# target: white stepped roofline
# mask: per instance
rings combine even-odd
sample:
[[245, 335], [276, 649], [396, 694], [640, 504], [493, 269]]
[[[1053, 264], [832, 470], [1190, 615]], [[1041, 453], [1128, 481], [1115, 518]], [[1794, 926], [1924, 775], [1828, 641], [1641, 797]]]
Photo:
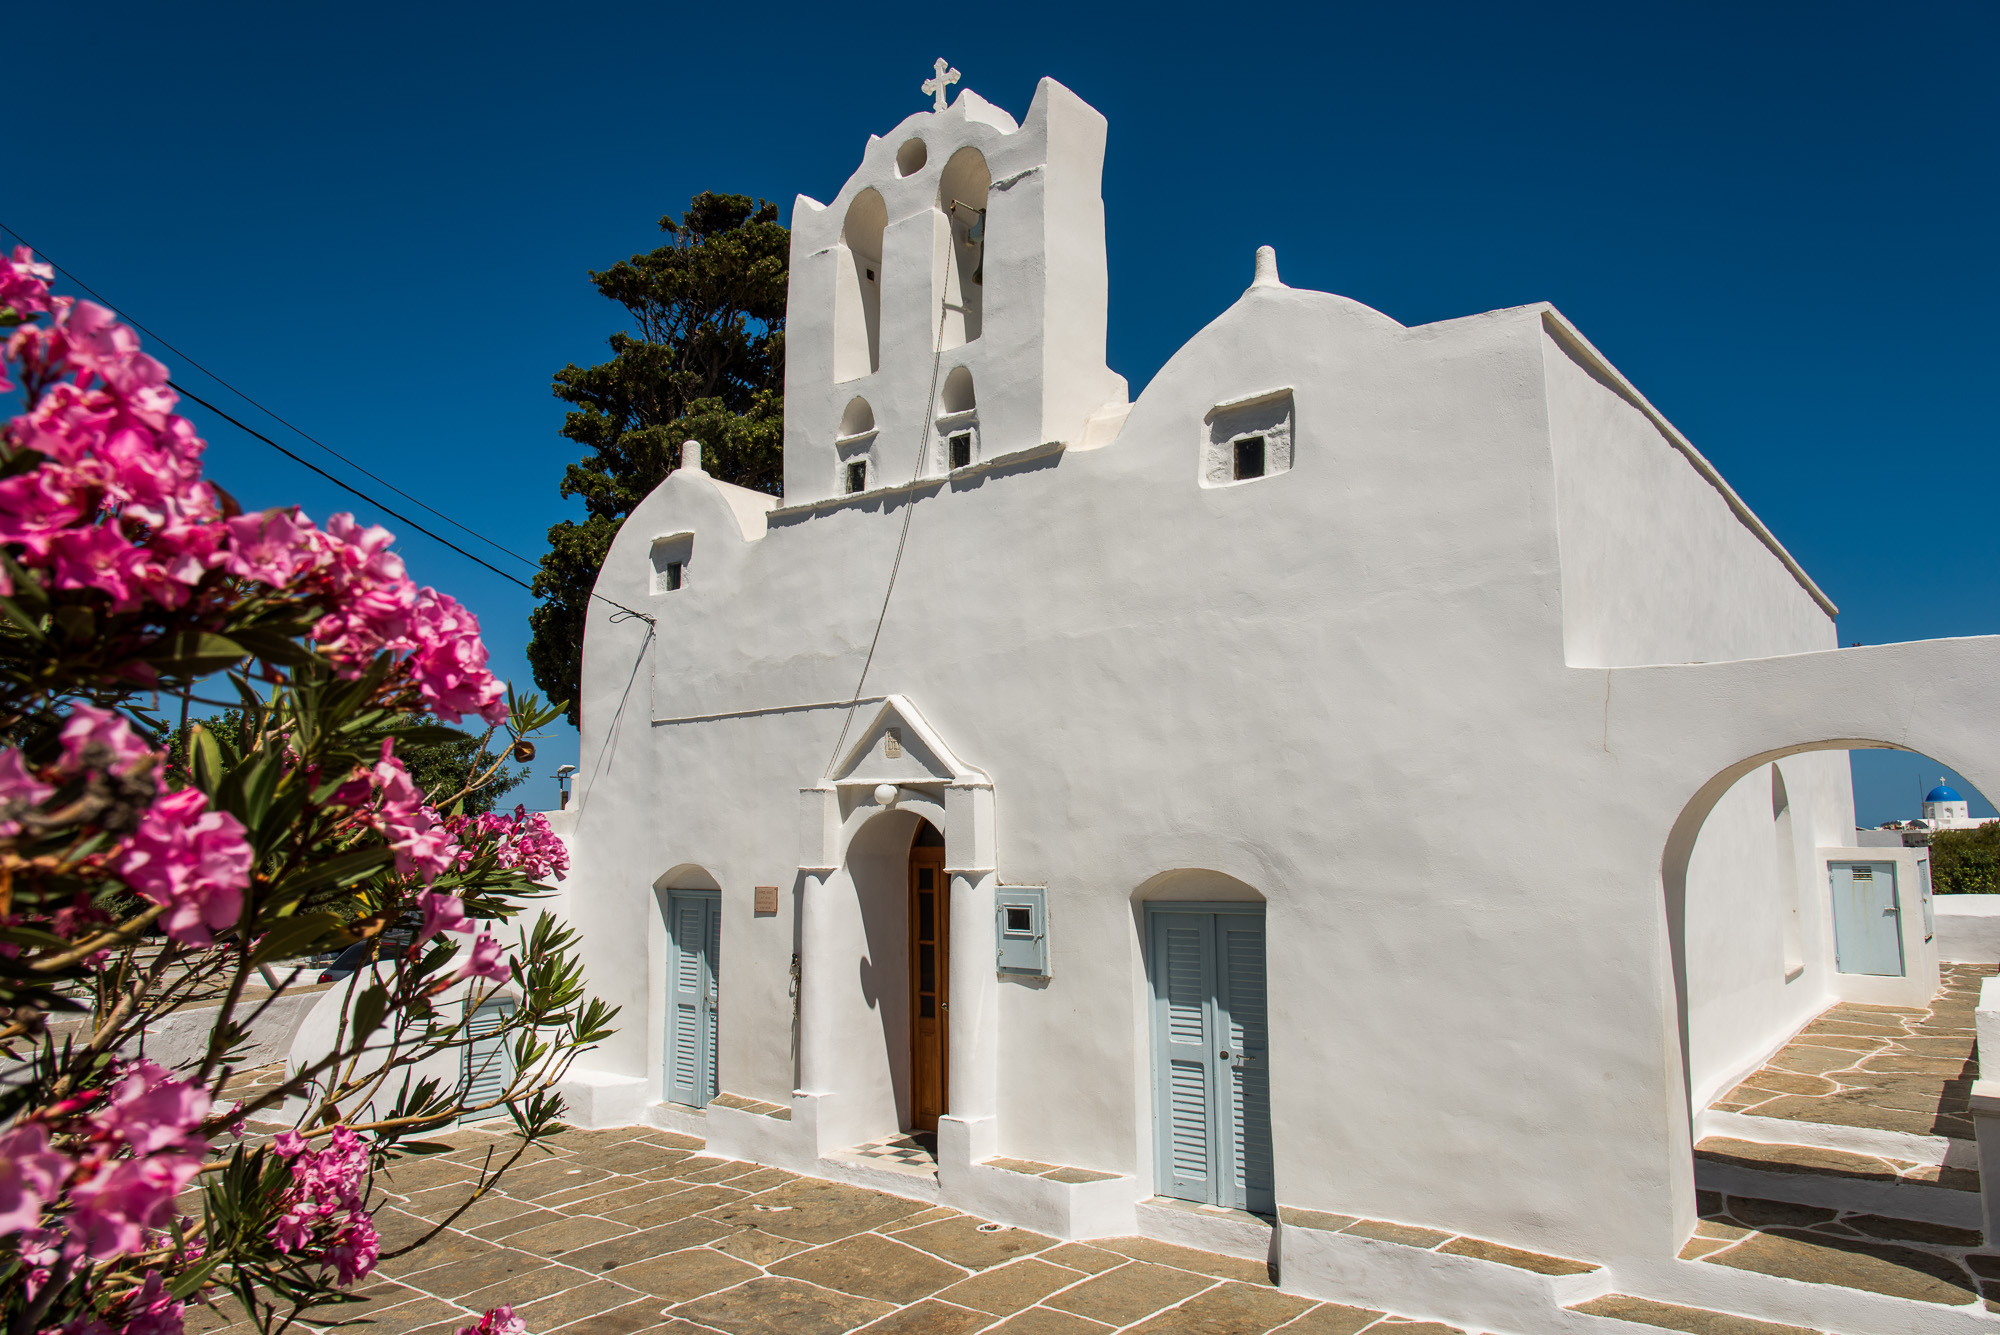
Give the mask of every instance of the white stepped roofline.
[[869, 743], [883, 723], [892, 716], [909, 729], [930, 753], [951, 772], [950, 784], [989, 787], [992, 782], [983, 771], [962, 761], [926, 721], [906, 696], [891, 694], [886, 696], [833, 771], [832, 783], [838, 785], [862, 782], [850, 777], [869, 753]]
[[1838, 616], [1838, 608], [1709, 461], [1692, 444], [1586, 337], [1551, 304], [1539, 305], [1544, 327], [1644, 414], [1664, 436], [1721, 495], [1742, 523], [1777, 557], [1805, 591], [1831, 617]]

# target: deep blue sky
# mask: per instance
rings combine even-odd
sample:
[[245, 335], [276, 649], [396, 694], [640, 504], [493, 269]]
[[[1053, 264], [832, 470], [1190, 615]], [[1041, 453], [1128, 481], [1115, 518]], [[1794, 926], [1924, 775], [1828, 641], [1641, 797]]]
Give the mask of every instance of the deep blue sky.
[[[702, 189], [830, 198], [866, 142], [927, 103], [917, 86], [942, 54], [985, 96], [1022, 115], [1039, 75], [1061, 79], [1109, 116], [1110, 360], [1139, 390], [1168, 355], [1242, 291], [1255, 245], [1275, 244], [1287, 282], [1349, 294], [1410, 325], [1548, 298], [1569, 315], [1718, 466], [1840, 606], [1843, 644], [2000, 630], [1994, 410], [1996, 10], [1991, 4], [1813, 4], [1484, 4], [1152, 7], [990, 4], [894, 8], [630, 5], [37, 5], [9, 14], [11, 180], [0, 192], [0, 219], [192, 356], [371, 468], [530, 557], [567, 507], [555, 489], [569, 457], [548, 377], [564, 363], [598, 361], [623, 312], [595, 296], [584, 273], [657, 243], [656, 220]], [[478, 611], [499, 668], [524, 684], [527, 594], [413, 533], [402, 544], [414, 571]], [[319, 518], [352, 500], [198, 409], [214, 474], [249, 507], [298, 501]], [[1856, 767], [1862, 823], [1913, 814], [1919, 758], [1865, 755]], [[567, 733], [546, 748], [527, 798], [550, 802], [549, 771], [576, 746]]]

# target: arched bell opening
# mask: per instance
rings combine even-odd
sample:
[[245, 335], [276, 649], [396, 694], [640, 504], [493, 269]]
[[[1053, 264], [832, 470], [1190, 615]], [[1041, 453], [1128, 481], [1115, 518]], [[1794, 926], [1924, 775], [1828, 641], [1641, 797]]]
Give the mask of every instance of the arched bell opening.
[[880, 194], [871, 189], [861, 191], [850, 205], [843, 226], [839, 250], [835, 304], [834, 376], [837, 383], [869, 376], [879, 368], [883, 250], [887, 221], [886, 204]]
[[954, 348], [978, 340], [982, 329], [986, 255], [989, 243], [988, 204], [991, 176], [985, 158], [977, 149], [965, 146], [952, 155], [940, 175], [938, 207], [946, 215], [951, 256], [945, 268], [942, 350]]

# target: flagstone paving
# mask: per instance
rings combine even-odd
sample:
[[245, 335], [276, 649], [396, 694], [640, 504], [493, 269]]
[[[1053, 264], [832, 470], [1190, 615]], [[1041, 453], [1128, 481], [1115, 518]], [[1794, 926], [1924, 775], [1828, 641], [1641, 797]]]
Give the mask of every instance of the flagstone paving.
[[[450, 1335], [491, 1307], [509, 1303], [534, 1335], [1102, 1335], [1478, 1335], [1478, 1331], [1278, 1292], [1264, 1264], [1135, 1237], [1069, 1243], [908, 1199], [704, 1155], [700, 1141], [642, 1127], [608, 1131], [568, 1130], [527, 1151], [484, 1196], [469, 1199], [482, 1168], [511, 1156], [520, 1143], [502, 1130], [470, 1129], [439, 1137], [449, 1152], [399, 1161], [378, 1180], [389, 1201], [376, 1215], [385, 1254], [355, 1302], [305, 1313], [307, 1329], [369, 1335]], [[1979, 1302], [2000, 1311], [2000, 1256], [1981, 1254], [1977, 1233], [1873, 1215], [1701, 1192], [1699, 1225], [1681, 1258], [1955, 1308]], [[1793, 1328], [1615, 1294], [1580, 1305], [1579, 1312], [1717, 1335], [1792, 1335]], [[1341, 1217], [1349, 1232], [1427, 1248], [1450, 1235]], [[190, 1313], [188, 1335], [255, 1335], [231, 1307]], [[1476, 1255], [1514, 1250], [1460, 1238], [1442, 1249]]]
[[1716, 1102], [1714, 1109], [1758, 1116], [1973, 1140], [1968, 1091], [1977, 1074], [1974, 1015], [1981, 983], [2000, 970], [1993, 965], [1943, 964], [1940, 990], [1927, 1009], [1841, 1004], [1819, 1016], [1767, 1063]]
[[1812, 1283], [1835, 1285], [1945, 1306], [1963, 1306], [1985, 1298], [1990, 1310], [2000, 1301], [2000, 1256], [1982, 1254], [1982, 1235], [1975, 1231], [1863, 1213], [1705, 1192], [1697, 1193], [1700, 1221], [1680, 1257]]
[[[303, 1320], [312, 1330], [345, 1329], [356, 1335], [450, 1335], [491, 1306], [509, 1302], [533, 1335], [974, 1335], [1093, 1335], [1115, 1331], [1170, 1335], [1478, 1335], [1473, 1331], [1279, 1293], [1263, 1265], [1138, 1237], [1068, 1243], [915, 1201], [701, 1154], [701, 1142], [654, 1129], [568, 1130], [526, 1153], [488, 1193], [462, 1210], [482, 1165], [511, 1155], [519, 1142], [497, 1131], [471, 1129], [440, 1137], [451, 1152], [401, 1161], [379, 1179], [392, 1201], [375, 1215], [385, 1250], [380, 1267], [352, 1304], [313, 1309]], [[232, 1308], [190, 1312], [189, 1335], [255, 1335]]]

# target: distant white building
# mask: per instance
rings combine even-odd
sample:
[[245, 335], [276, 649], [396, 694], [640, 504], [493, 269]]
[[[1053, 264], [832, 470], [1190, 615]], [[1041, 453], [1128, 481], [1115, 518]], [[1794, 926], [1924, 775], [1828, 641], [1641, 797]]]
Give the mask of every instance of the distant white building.
[[[588, 623], [566, 913], [581, 930], [592, 987], [623, 1007], [620, 1028], [567, 1087], [578, 1121], [698, 1130], [714, 1152], [901, 1192], [1069, 1238], [1142, 1232], [1278, 1263], [1285, 1288], [1505, 1331], [1583, 1330], [1564, 1303], [1616, 1290], [1856, 1333], [1926, 1329], [1897, 1300], [1677, 1260], [1697, 1221], [1693, 1145], [1706, 1106], [1835, 1000], [1921, 1005], [1938, 980], [1913, 854], [1855, 845], [1848, 748], [1920, 750], [2000, 786], [2000, 639], [1837, 648], [1833, 605], [1713, 467], [1569, 321], [1546, 302], [1410, 327], [1344, 296], [1286, 287], [1266, 249], [1245, 292], [1168, 361], [1135, 402], [1106, 362], [1105, 118], [1047, 79], [1021, 121], [969, 91], [874, 138], [830, 204], [800, 197], [792, 221], [783, 498], [720, 483], [691, 455], [629, 516], [603, 564], [600, 603]], [[1360, 1217], [1579, 1261], [1548, 1273], [1338, 1231]], [[1163, 180], [1147, 211], [1284, 208], [1281, 180], [1196, 200]], [[935, 1132], [935, 1161], [875, 1153], [898, 1134]]]
[[1941, 775], [1939, 784], [1925, 795], [1922, 805], [1922, 820], [1929, 828], [1941, 830], [1973, 829], [1987, 823], [1987, 819], [1974, 819], [1969, 816], [1969, 803], [1955, 789], [1951, 788]]

